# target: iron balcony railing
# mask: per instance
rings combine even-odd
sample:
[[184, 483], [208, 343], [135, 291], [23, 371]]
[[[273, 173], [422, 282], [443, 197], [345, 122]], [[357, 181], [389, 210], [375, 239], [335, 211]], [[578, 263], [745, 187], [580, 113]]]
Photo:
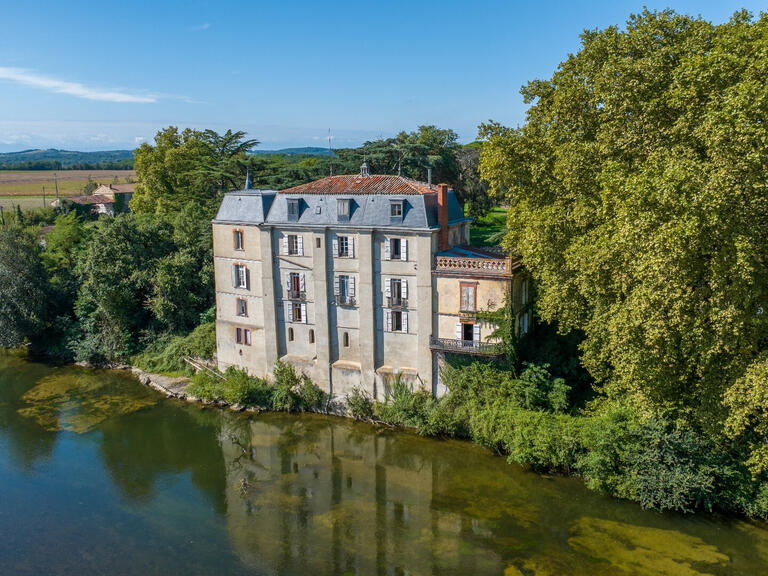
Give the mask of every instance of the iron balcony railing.
[[287, 295], [288, 299], [295, 300], [303, 300], [307, 297], [305, 291], [289, 289], [288, 291], [287, 289]]
[[408, 299], [401, 297], [388, 297], [387, 300], [388, 308], [408, 308]]
[[337, 305], [342, 306], [355, 306], [356, 302], [354, 297], [346, 295], [336, 295], [335, 299]]
[[430, 348], [447, 352], [468, 354], [496, 356], [501, 355], [503, 352], [500, 344], [467, 340], [462, 340], [430, 337]]

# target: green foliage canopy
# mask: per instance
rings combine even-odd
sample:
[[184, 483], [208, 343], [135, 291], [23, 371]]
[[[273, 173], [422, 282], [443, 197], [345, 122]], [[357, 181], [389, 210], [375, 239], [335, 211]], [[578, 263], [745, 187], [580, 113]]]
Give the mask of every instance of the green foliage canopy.
[[583, 33], [581, 50], [562, 63], [550, 80], [531, 82], [521, 90], [530, 107], [524, 127], [511, 129], [492, 122], [482, 126], [481, 173], [494, 194], [510, 202], [506, 246], [519, 252], [539, 283], [539, 312], [545, 320], [557, 321], [562, 331], [584, 330], [583, 363], [612, 396], [641, 405], [648, 415], [659, 412], [717, 435], [726, 415], [721, 398], [759, 359], [768, 341], [768, 261], [768, 198], [765, 181], [768, 152], [765, 123], [768, 105], [765, 71], [768, 67], [768, 15], [755, 21], [745, 12], [736, 13], [728, 23], [718, 26], [671, 12], [644, 12], [629, 19], [626, 30], [614, 28]]

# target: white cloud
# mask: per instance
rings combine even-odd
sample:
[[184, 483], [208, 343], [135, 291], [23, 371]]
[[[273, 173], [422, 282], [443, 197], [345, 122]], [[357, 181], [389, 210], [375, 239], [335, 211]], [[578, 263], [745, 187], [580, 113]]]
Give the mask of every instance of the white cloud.
[[19, 68], [0, 67], [0, 80], [7, 80], [18, 84], [35, 87], [52, 92], [70, 95], [76, 97], [91, 100], [121, 103], [153, 103], [157, 101], [157, 97], [152, 95], [146, 95], [132, 94], [115, 90], [107, 90], [86, 86], [80, 83], [66, 81], [38, 74], [31, 71]]
[[199, 25], [194, 26], [190, 27], [190, 31], [202, 31], [210, 29], [212, 23], [206, 22]]

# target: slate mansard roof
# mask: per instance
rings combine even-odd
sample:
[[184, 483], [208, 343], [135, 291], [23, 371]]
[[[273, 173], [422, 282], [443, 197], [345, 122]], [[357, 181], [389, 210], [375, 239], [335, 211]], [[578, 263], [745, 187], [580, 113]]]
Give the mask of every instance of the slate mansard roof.
[[[363, 228], [391, 228], [415, 230], [434, 230], [439, 228], [436, 186], [398, 176], [376, 175], [368, 176], [346, 175], [329, 177], [280, 191], [267, 191], [247, 190], [226, 194], [214, 223], [225, 223], [264, 224], [279, 226], [340, 227]], [[450, 189], [448, 198], [449, 224], [467, 221], [454, 192]], [[340, 221], [338, 217], [338, 199], [349, 199], [349, 218]], [[395, 220], [390, 217], [390, 206], [393, 201], [403, 203], [403, 218]], [[297, 219], [288, 220], [288, 200], [298, 200], [299, 213]]]
[[266, 216], [273, 202], [277, 192], [272, 190], [244, 190], [225, 194], [214, 223], [261, 224], [265, 222]]

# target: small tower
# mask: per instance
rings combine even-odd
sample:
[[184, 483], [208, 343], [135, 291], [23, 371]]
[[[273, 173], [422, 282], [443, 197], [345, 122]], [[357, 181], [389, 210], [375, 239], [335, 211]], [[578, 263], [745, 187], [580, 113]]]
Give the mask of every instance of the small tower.
[[367, 163], [364, 158], [364, 161], [360, 169], [360, 176], [363, 177], [368, 177], [370, 176], [369, 167]]
[[244, 190], [249, 190], [253, 187], [251, 182], [249, 169], [248, 168], [247, 172]]

